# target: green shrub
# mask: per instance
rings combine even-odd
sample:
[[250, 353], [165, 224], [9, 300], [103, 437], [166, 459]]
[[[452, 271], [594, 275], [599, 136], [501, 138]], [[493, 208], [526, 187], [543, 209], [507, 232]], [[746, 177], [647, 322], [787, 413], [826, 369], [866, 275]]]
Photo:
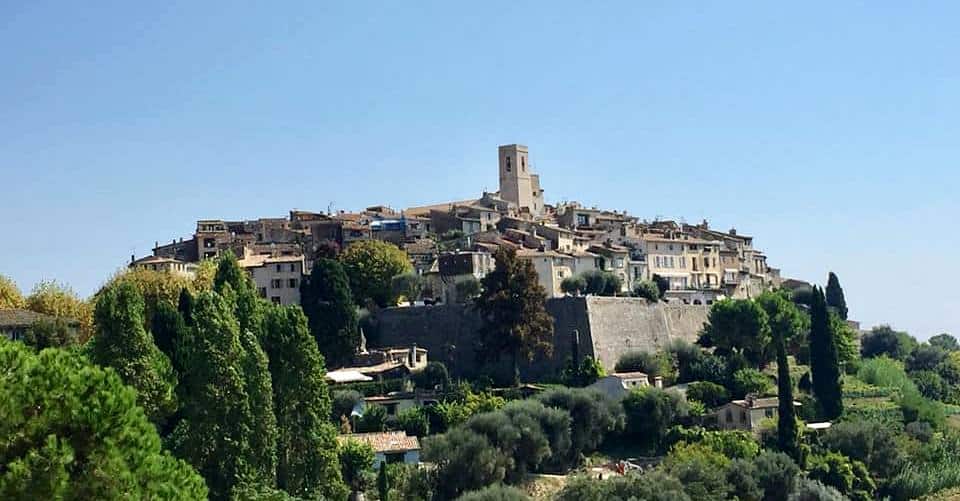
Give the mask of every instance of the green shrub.
[[514, 487], [499, 485], [489, 486], [477, 491], [469, 492], [456, 499], [459, 501], [526, 501], [531, 499], [524, 492]]
[[769, 377], [756, 369], [750, 368], [744, 368], [735, 372], [733, 378], [733, 388], [732, 392], [734, 397], [741, 398], [748, 394], [753, 394], [758, 396], [769, 395], [773, 390], [773, 383]]
[[729, 401], [729, 396], [727, 390], [722, 386], [718, 384], [710, 382], [697, 382], [690, 383], [687, 389], [686, 395], [689, 400], [693, 400], [701, 402], [709, 408], [715, 408]]

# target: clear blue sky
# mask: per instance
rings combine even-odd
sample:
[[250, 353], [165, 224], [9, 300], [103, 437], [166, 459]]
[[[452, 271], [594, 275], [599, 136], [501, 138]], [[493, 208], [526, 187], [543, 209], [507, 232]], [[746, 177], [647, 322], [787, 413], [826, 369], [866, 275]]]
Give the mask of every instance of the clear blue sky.
[[263, 2], [258, 6], [229, 2], [30, 2], [0, 3], [0, 269], [27, 291], [40, 279], [59, 279], [86, 296], [134, 254], [147, 255], [154, 242], [190, 235], [196, 219], [283, 216], [290, 209], [355, 209], [382, 203], [398, 207], [475, 196], [484, 188], [496, 189], [496, 145], [517, 142], [528, 145], [549, 201], [578, 200], [647, 217], [683, 218], [751, 234], [785, 275], [824, 283], [829, 269], [839, 274], [854, 317], [869, 325], [887, 322], [922, 338], [944, 331], [960, 335], [960, 216], [958, 161], [960, 157], [960, 5], [955, 2], [807, 2], [791, 8], [766, 2], [608, 2], [589, 8], [582, 2]]

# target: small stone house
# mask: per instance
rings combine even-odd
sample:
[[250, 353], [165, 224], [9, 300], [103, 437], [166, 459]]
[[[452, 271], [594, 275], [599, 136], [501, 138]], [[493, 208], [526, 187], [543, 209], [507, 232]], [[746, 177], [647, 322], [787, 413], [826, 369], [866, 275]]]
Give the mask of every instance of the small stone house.
[[342, 444], [348, 441], [353, 440], [370, 445], [375, 452], [374, 467], [377, 470], [382, 463], [390, 464], [394, 463], [419, 464], [420, 445], [417, 436], [408, 436], [404, 431], [390, 431], [382, 432], [347, 434], [338, 436], [338, 441]]
[[[619, 373], [613, 373], [599, 379], [588, 387], [599, 391], [614, 399], [620, 399], [634, 389], [646, 387], [650, 385], [649, 379], [647, 374], [640, 372], [623, 372]], [[655, 380], [658, 387], [662, 387], [662, 379], [658, 376]]]
[[[54, 321], [55, 317], [28, 310], [20, 309], [0, 309], [0, 335], [10, 340], [21, 340], [30, 328], [37, 322], [42, 320], [49, 321]], [[67, 319], [67, 325], [69, 329], [77, 330], [79, 326], [78, 321], [71, 319]]]
[[[765, 419], [777, 419], [778, 413], [779, 399], [775, 397], [767, 398], [758, 398], [748, 395], [745, 399], [732, 401], [720, 407], [716, 412], [719, 428], [723, 430], [742, 430], [754, 432], [759, 432], [761, 424]], [[793, 402], [794, 406], [800, 406], [800, 402]]]

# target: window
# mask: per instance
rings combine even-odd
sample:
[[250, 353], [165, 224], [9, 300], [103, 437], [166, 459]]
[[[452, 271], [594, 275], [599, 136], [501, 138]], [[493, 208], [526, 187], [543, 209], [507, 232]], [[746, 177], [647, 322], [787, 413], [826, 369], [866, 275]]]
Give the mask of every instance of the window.
[[522, 172], [525, 172], [525, 157], [521, 156], [520, 158], [521, 160], [521, 164]]
[[259, 290], [259, 294], [261, 298], [266, 298], [267, 296], [267, 288], [265, 287], [260, 287]]
[[505, 168], [506, 172], [511, 172], [512, 168], [511, 167], [511, 159], [508, 155], [508, 157], [506, 157]]
[[298, 280], [294, 278], [292, 278], [288, 280], [288, 287], [292, 289], [294, 289], [298, 287]]
[[278, 289], [283, 288], [283, 284], [282, 279], [272, 279], [271, 282], [271, 288], [274, 289]]
[[282, 270], [282, 265], [280, 264], [276, 264], [275, 266], [276, 272], [281, 272]]
[[624, 259], [622, 258], [616, 258], [615, 262], [617, 268], [623, 268], [624, 266]]
[[726, 412], [726, 420], [728, 423], [732, 423], [733, 421], [733, 415], [732, 411], [728, 409]]
[[296, 270], [296, 265], [295, 263], [291, 263], [289, 266], [289, 271], [291, 272], [295, 272]]
[[768, 408], [767, 410], [766, 408], [764, 414], [766, 418], [772, 418], [773, 416], [773, 409]]
[[281, 298], [278, 296], [272, 296], [271, 299], [272, 303], [275, 304], [281, 304]]

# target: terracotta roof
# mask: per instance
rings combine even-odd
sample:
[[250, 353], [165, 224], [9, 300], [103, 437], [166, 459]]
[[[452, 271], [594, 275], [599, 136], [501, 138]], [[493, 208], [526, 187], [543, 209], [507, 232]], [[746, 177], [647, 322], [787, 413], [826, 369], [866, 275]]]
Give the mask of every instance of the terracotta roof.
[[337, 436], [338, 441], [342, 444], [352, 440], [368, 444], [373, 448], [375, 452], [384, 453], [389, 453], [413, 451], [421, 449], [417, 436], [408, 436], [404, 431], [394, 431], [392, 432], [382, 432], [350, 434]]
[[431, 210], [448, 210], [454, 206], [461, 205], [472, 205], [478, 202], [477, 198], [468, 200], [455, 201], [431, 205], [412, 207], [405, 209], [403, 213], [414, 215], [424, 215], [429, 214]]

